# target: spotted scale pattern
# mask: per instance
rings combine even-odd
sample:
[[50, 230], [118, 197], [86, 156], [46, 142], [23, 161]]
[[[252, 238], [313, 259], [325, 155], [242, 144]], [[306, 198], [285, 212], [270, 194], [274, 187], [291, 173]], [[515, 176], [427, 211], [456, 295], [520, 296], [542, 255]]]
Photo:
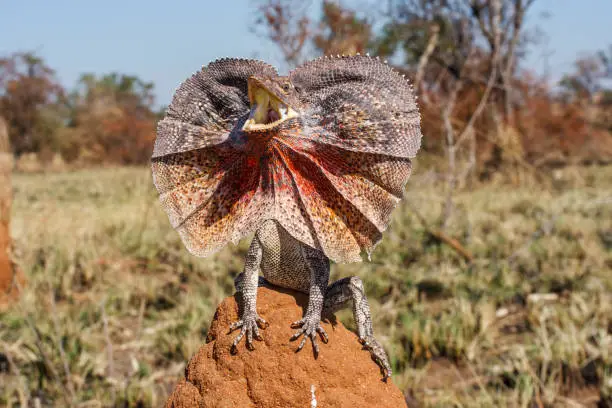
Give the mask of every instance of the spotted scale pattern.
[[289, 73], [289, 78], [294, 85], [302, 90], [303, 100], [309, 108], [302, 135], [309, 138], [348, 150], [363, 153], [378, 153], [403, 158], [413, 158], [420, 147], [421, 138], [419, 114], [412, 88], [406, 80], [389, 66], [376, 58], [365, 56], [354, 56], [350, 57], [323, 57], [306, 63]]

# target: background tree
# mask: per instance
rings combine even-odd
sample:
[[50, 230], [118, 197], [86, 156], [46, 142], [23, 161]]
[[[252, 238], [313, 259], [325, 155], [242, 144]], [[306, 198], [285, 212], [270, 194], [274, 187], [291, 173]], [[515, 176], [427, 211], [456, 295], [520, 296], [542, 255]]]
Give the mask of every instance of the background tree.
[[30, 52], [16, 53], [4, 58], [0, 58], [0, 110], [8, 123], [9, 135], [13, 151], [17, 156], [27, 152], [37, 152], [54, 144], [54, 133], [62, 124], [60, 112], [64, 94], [63, 89], [55, 77], [54, 71], [46, 65], [44, 61], [34, 53]]
[[68, 96], [69, 114], [67, 126], [62, 133], [62, 151], [68, 159], [94, 163], [109, 162], [132, 164], [148, 162], [152, 150], [157, 114], [154, 110], [153, 84], [142, 80], [135, 76], [113, 73], [97, 77], [91, 73], [82, 75], [75, 90]]
[[563, 147], [564, 156], [575, 156], [589, 160], [605, 161], [612, 153], [612, 141], [610, 133], [612, 128], [612, 45], [606, 50], [578, 58], [573, 65], [573, 71], [563, 76], [560, 82], [560, 104], [567, 118], [571, 118], [574, 131], [563, 136]]
[[369, 19], [359, 15], [356, 10], [349, 9], [333, 1], [325, 0], [321, 2], [321, 16], [318, 22], [312, 20], [309, 14], [311, 3], [295, 0], [264, 0], [259, 5], [254, 31], [267, 38], [278, 47], [287, 63], [293, 66], [297, 65], [313, 55], [330, 55], [364, 53], [371, 49], [371, 42], [373, 38], [372, 28]]

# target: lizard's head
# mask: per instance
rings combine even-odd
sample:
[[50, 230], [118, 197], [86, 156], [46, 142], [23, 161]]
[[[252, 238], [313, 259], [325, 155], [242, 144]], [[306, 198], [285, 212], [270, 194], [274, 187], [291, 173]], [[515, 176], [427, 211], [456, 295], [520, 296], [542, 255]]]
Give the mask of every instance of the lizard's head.
[[248, 78], [248, 95], [251, 109], [249, 117], [242, 128], [243, 131], [250, 132], [266, 131], [274, 128], [289, 119], [299, 116], [300, 104], [299, 95], [297, 90], [290, 81], [288, 77], [268, 77], [252, 76]]

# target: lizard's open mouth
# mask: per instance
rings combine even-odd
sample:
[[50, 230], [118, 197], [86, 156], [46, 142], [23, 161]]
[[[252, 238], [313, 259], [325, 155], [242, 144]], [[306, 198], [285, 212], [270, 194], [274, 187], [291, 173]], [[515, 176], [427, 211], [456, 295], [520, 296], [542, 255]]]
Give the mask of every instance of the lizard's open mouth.
[[259, 87], [255, 87], [249, 91], [249, 95], [251, 102], [251, 111], [249, 117], [241, 129], [246, 131], [253, 130], [263, 130], [270, 129], [288, 119], [298, 116], [297, 112], [270, 93], [266, 89]]

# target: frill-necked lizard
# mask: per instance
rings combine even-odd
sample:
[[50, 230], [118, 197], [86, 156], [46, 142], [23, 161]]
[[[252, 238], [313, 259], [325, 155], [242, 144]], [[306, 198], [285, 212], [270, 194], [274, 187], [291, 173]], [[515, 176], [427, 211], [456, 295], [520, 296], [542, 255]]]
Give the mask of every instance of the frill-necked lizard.
[[[390, 222], [391, 212], [403, 196], [404, 188], [411, 171], [411, 161], [421, 145], [420, 117], [411, 86], [400, 74], [378, 59], [357, 55], [345, 57], [324, 57], [303, 64], [285, 76], [279, 76], [273, 67], [261, 61], [245, 59], [223, 59], [212, 62], [180, 85], [164, 118], [159, 122], [152, 160], [153, 177], [163, 206], [188, 249], [197, 256], [206, 256], [218, 250], [230, 241], [235, 242], [255, 231], [255, 236], [248, 251], [243, 272], [235, 280], [243, 305], [240, 319], [229, 329], [241, 329], [233, 343], [233, 349], [246, 336], [247, 348], [253, 349], [252, 339], [262, 339], [259, 330], [268, 324], [256, 312], [257, 287], [262, 281], [310, 294], [304, 318], [292, 324], [298, 330], [291, 339], [303, 337], [297, 351], [311, 338], [315, 356], [318, 352], [317, 333], [325, 343], [329, 339], [320, 324], [322, 314], [332, 313], [352, 302], [359, 339], [381, 368], [385, 379], [392, 373], [386, 352], [374, 337], [369, 306], [359, 277], [344, 278], [328, 286], [330, 262], [359, 262], [363, 252], [370, 254]], [[265, 279], [258, 278], [260, 269]]]

